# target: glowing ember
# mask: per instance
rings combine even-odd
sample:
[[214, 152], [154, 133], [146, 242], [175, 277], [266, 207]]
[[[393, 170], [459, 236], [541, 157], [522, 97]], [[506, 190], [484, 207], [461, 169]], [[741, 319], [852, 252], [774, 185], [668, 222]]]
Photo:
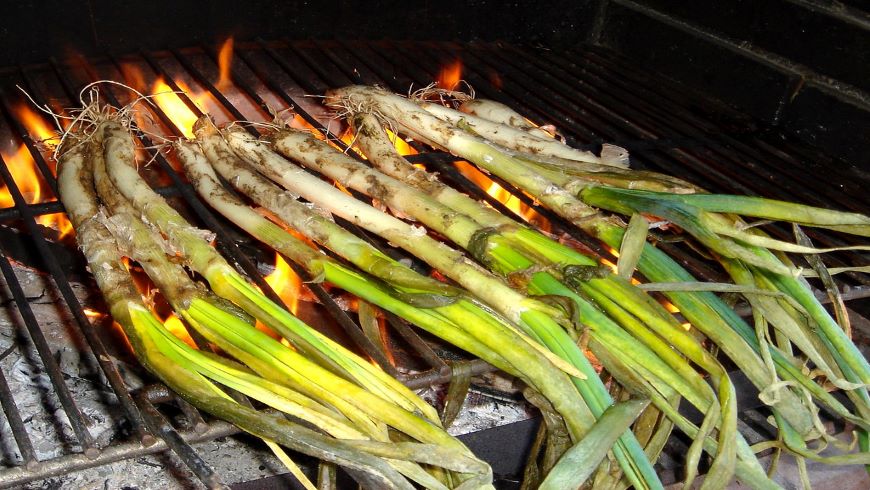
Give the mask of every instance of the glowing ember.
[[666, 310], [672, 313], [676, 313], [680, 312], [679, 308], [677, 307], [672, 303], [668, 301], [662, 301], [662, 305], [664, 306]]
[[298, 309], [298, 299], [301, 289], [301, 280], [287, 263], [280, 255], [276, 253], [275, 266], [275, 270], [265, 278], [266, 282], [278, 295], [291, 312], [296, 314]]
[[222, 91], [226, 90], [232, 86], [231, 65], [233, 53], [234, 39], [231, 37], [224, 42], [219, 51], [218, 59], [219, 71], [219, 79], [216, 84], [216, 88]]
[[499, 90], [503, 87], [503, 82], [501, 77], [498, 73], [494, 72], [491, 72], [489, 78], [490, 83], [497, 89]]
[[600, 260], [602, 264], [606, 266], [611, 269], [614, 274], [618, 273], [618, 269], [617, 264], [609, 260], [602, 258]]
[[452, 63], [442, 68], [438, 76], [437, 85], [440, 88], [448, 90], [455, 90], [458, 86], [461, 80], [463, 66], [461, 60], [457, 59]]

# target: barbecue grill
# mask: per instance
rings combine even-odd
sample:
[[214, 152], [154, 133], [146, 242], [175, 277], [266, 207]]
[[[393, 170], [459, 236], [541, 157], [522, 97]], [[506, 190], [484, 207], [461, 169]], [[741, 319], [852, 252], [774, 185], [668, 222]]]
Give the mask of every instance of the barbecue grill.
[[[77, 103], [82, 86], [101, 80], [116, 80], [148, 91], [161, 79], [190, 115], [201, 116], [205, 110], [221, 120], [266, 121], [285, 108], [294, 110], [298, 123], [332, 135], [337, 145], [348, 149], [317, 97], [329, 88], [352, 84], [377, 84], [402, 94], [443, 78], [446, 68], [462, 66], [461, 77], [482, 97], [506, 103], [539, 124], [554, 124], [571, 145], [595, 150], [606, 141], [629, 149], [632, 166], [676, 175], [712, 191], [763, 196], [865, 213], [870, 212], [865, 169], [833, 152], [809, 145], [787, 130], [783, 131], [711, 97], [708, 93], [641, 68], [635, 61], [608, 47], [593, 44], [556, 50], [506, 42], [237, 40], [232, 61], [221, 63], [218, 47], [208, 44], [186, 48], [94, 53], [87, 57], [57, 56], [0, 70], [0, 134], [22, 150], [14, 161], [5, 152], [0, 160], [0, 176], [11, 200], [0, 212], [0, 269], [6, 282], [7, 308], [27, 334], [10, 340], [0, 360], [23, 356], [32, 349], [60, 411], [53, 415], [70, 427], [64, 444], [51, 457], [38, 457], [29, 423], [34, 415], [19, 409], [8, 368], [0, 369], [0, 400], [6, 419], [7, 454], [0, 472], [0, 487], [9, 488], [63, 474], [170, 450], [206, 488], [219, 488], [229, 481], [200, 455], [197, 444], [236, 434], [235, 427], [203, 415], [160, 385], [146, 379], [142, 386], [132, 386], [122, 360], [125, 350], [100, 314], [99, 303], [82, 298], [79, 285], [93, 289], [73, 241], [48, 225], [44, 217], [61, 213], [53, 167], [34, 123], [20, 108], [27, 104], [48, 105], [58, 112]], [[290, 265], [305, 284], [300, 313], [353, 347], [413, 389], [448, 384], [458, 371], [468, 376], [493, 372], [492, 366], [443, 346], [396, 317], [386, 317], [392, 349], [380, 349], [365, 336], [343, 300]], [[200, 226], [216, 232], [216, 247], [273, 299], [281, 298], [268, 282], [262, 265], [271, 260], [261, 247], [205, 206], [168, 156], [156, 149], [160, 134], [141, 136], [151, 166], [144, 172], [161, 193]], [[56, 306], [74, 338], [84, 339], [81, 356], [100, 368], [94, 377], [109, 387], [116, 416], [110, 435], [94, 436], [94, 423], [71, 388], [56, 339], [34, 312], [32, 302], [19, 278], [21, 265], [43, 272], [58, 297]], [[407, 158], [441, 175], [447, 183], [518, 219], [531, 217], [555, 237], [577, 243], [615, 260], [612, 253], [500, 178], [473, 174], [454, 157], [411, 142], [416, 153]], [[866, 348], [865, 297], [870, 296], [870, 278], [846, 272], [836, 277], [845, 299], [849, 301], [856, 343]], [[767, 417], [750, 384], [735, 374], [742, 411], [741, 422], [756, 430], [758, 440], [774, 437], [758, 422]], [[700, 279], [720, 281], [723, 275], [684, 243], [658, 243]], [[160, 103], [146, 106], [163, 137], [184, 136], [176, 115]], [[677, 481], [681, 456], [690, 441], [674, 439], [658, 467], [665, 481]], [[23, 188], [15, 167], [31, 160], [43, 194], [39, 199]], [[865, 253], [846, 251], [827, 255], [826, 262], [833, 267], [867, 264]], [[99, 86], [105, 101], [117, 107], [130, 102], [131, 92], [109, 85]], [[845, 244], [834, 232], [806, 230], [815, 243], [828, 248]], [[344, 223], [347, 227], [394, 256], [424, 267], [369, 234]], [[500, 465], [506, 489], [523, 468]], [[533, 435], [533, 421], [520, 423], [514, 432]], [[49, 115], [32, 111], [43, 125], [53, 124]], [[774, 236], [787, 237], [790, 230], [770, 228]], [[514, 460], [518, 456], [494, 453], [495, 460]], [[219, 83], [222, 65], [230, 83]], [[621, 8], [644, 6], [620, 0]]]

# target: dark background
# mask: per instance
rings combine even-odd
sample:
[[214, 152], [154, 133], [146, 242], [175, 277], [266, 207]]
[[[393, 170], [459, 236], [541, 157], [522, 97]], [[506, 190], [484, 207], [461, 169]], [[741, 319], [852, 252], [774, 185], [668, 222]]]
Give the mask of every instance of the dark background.
[[62, 60], [72, 52], [93, 55], [217, 43], [232, 34], [237, 40], [284, 38], [288, 39], [497, 40], [564, 51], [586, 43], [603, 45], [635, 60], [641, 67], [661, 72], [755, 116], [766, 127], [792, 133], [861, 169], [870, 167], [870, 5], [858, 0], [735, 0], [688, 2], [681, 0], [610, 0], [492, 1], [488, 0], [388, 1], [248, 1], [174, 2], [162, 0], [139, 1], [23, 1], [5, 2], [0, 13], [0, 66], [45, 62], [51, 55]]

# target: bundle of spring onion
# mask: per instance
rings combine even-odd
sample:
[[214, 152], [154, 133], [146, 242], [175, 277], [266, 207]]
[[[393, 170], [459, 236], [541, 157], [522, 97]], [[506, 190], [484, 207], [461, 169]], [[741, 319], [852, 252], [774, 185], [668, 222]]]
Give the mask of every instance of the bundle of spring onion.
[[[862, 431], [867, 428], [864, 380], [861, 377], [866, 361], [816, 301], [805, 283], [786, 273], [760, 246], [797, 252], [818, 252], [807, 247], [777, 242], [756, 233], [746, 233], [736, 218], [712, 217], [715, 211], [768, 218], [864, 233], [867, 217], [745, 198], [731, 200], [701, 195], [698, 189], [666, 175], [632, 172], [563, 146], [553, 148], [553, 139], [531, 148], [527, 135], [516, 135], [522, 146], [503, 136], [514, 130], [436, 105], [412, 101], [371, 88], [354, 87], [332, 92], [330, 102], [358, 114], [374, 113], [386, 119], [393, 129], [441, 148], [445, 148], [520, 187], [579, 226], [622, 251], [619, 268], [623, 280], [637, 267], [653, 284], [642, 288], [663, 291], [685, 316], [739, 366], [760, 389], [762, 400], [771, 405], [782, 439], [774, 444], [799, 456], [833, 463], [867, 463], [866, 452], [824, 457], [807, 448], [806, 441], [817, 438], [830, 439], [820, 425], [813, 400], [856, 424]], [[378, 121], [356, 117], [357, 137], [370, 161], [388, 173], [418, 187], [430, 197], [411, 192], [396, 182], [334, 152], [303, 134], [283, 131], [272, 137], [276, 150], [351, 187], [372, 195], [398, 211], [417, 219], [464, 247], [500, 273], [519, 275], [530, 293], [556, 295], [570, 300], [573, 312], [592, 331], [593, 343], [607, 346], [606, 334], [615, 335], [614, 322], [658, 356], [663, 368], [649, 374], [649, 363], [626, 366], [626, 360], [599, 347], [607, 369], [625, 384], [644, 391], [681, 429], [699, 434], [664, 403], [663, 385], [703, 408], [698, 392], [710, 391], [695, 384], [694, 394], [685, 386], [693, 383], [687, 366], [679, 364], [680, 358], [659, 347], [672, 347], [713, 376], [723, 414], [718, 421], [702, 424], [705, 435], [718, 423], [719, 442], [738, 455], [726, 461], [715, 445], [701, 437], [705, 449], [718, 455], [719, 471], [726, 475], [729, 463], [745, 481], [751, 472], [752, 455], [735, 433], [730, 385], [721, 368], [650, 299], [617, 277], [596, 277], [592, 270], [595, 262], [526, 228], [433, 181], [392, 154], [392, 145], [385, 142]], [[715, 251], [739, 285], [700, 285], [673, 261], [645, 241], [647, 226], [639, 212], [661, 216], [687, 229]], [[710, 291], [742, 292], [755, 308], [756, 330], [747, 325]], [[230, 145], [290, 188], [295, 184], [283, 180], [278, 164], [260, 154], [252, 154], [243, 136], [229, 133]], [[810, 377], [819, 373], [853, 398], [855, 414]], [[621, 222], [589, 206], [589, 203], [634, 215], [631, 224], [624, 233]], [[820, 371], [801, 371], [795, 347]], [[530, 334], [558, 352], [559, 341], [531, 330]], [[628, 212], [617, 196], [633, 196]], [[767, 322], [775, 328], [776, 345], [771, 345]], [[707, 214], [685, 212], [691, 204]], [[682, 216], [703, 216], [695, 221], [681, 221]], [[511, 149], [481, 139], [484, 135]], [[283, 171], [283, 179], [290, 180], [293, 172]]]
[[[122, 327], [142, 364], [189, 402], [263, 439], [307, 488], [315, 488], [283, 450], [283, 446], [344, 467], [366, 488], [414, 488], [414, 484], [433, 489], [491, 487], [491, 469], [443, 429], [434, 409], [392, 377], [311, 328], [266, 297], [239, 274], [209, 245], [209, 232], [193, 227], [148, 186], [136, 171], [134, 139], [124, 124], [129, 112], [104, 110], [94, 104], [83, 109], [65, 134], [58, 154], [60, 195], [77, 233], [77, 238], [113, 316]], [[229, 358], [191, 347], [166, 329], [144, 303], [121, 259], [126, 256], [140, 264], [179, 317]], [[281, 415], [257, 411], [229, 396], [220, 386], [231, 388], [303, 423], [290, 422]], [[263, 322], [290, 342], [290, 348], [254, 327], [253, 319]], [[211, 289], [192, 280], [186, 267], [204, 277]]]
[[[612, 403], [606, 388], [575, 343], [558, 321], [571, 322], [558, 309], [513, 290], [495, 276], [480, 268], [460, 252], [429, 236], [423, 228], [413, 226], [356, 199], [296, 166], [237, 128], [222, 132], [231, 149], [249, 164], [287, 189], [333, 213], [379, 235], [419, 257], [466, 289], [471, 302], [458, 304], [466, 308], [481, 302], [488, 306], [474, 308], [473, 314], [454, 317], [458, 326], [479, 340], [478, 344], [456, 344], [468, 351], [519, 377], [540, 393], [562, 418], [572, 441], [579, 441]], [[613, 451], [628, 481], [638, 488], [657, 488], [661, 486], [642, 447], [631, 432], [627, 431], [620, 437]], [[276, 135], [299, 135], [303, 148], [297, 157], [312, 161], [323, 161], [346, 156], [306, 132], [281, 132]], [[314, 240], [332, 246], [324, 241], [324, 235], [309, 230], [306, 222], [293, 222], [294, 226]], [[599, 477], [617, 486], [620, 479], [618, 469], [605, 467]], [[352, 261], [355, 251], [335, 247], [337, 253]], [[574, 376], [570, 379], [562, 372], [555, 370], [556, 365]], [[378, 275], [381, 280], [392, 281], [390, 275]], [[453, 220], [452, 216], [438, 215], [445, 220]]]
[[[663, 341], [709, 374], [722, 402], [720, 446], [726, 431], [734, 432], [734, 425], [725, 426], [729, 398], [727, 378], [713, 360], [647, 297], [645, 310], [642, 290], [662, 291], [691, 323], [733, 361], [761, 391], [761, 399], [771, 407], [781, 439], [768, 445], [796, 454], [803, 467], [803, 457], [834, 463], [867, 464], [866, 430], [868, 426], [867, 363], [843, 329], [822, 307], [790, 261], [774, 251], [817, 254], [797, 227], [798, 244], [775, 240], [746, 225], [740, 216], [784, 221], [866, 235], [870, 221], [867, 217], [756, 198], [710, 195], [674, 177], [625, 169], [621, 161], [580, 152], [519, 123], [523, 117], [502, 105], [486, 101], [464, 104], [463, 112], [421, 100], [411, 100], [369, 87], [348, 87], [328, 93], [327, 102], [348, 115], [357, 132], [356, 138], [371, 163], [396, 179], [387, 178], [357, 162], [302, 159], [298, 135], [279, 134], [273, 138], [277, 149], [349, 186], [375, 195], [387, 204], [427, 224], [468, 250], [493, 269], [520, 281], [530, 292], [570, 299], [574, 313], [601, 346], [605, 328], [592, 312], [596, 309], [659, 355], [676, 373], [684, 373], [655, 342]], [[620, 252], [618, 275], [598, 277], [591, 271], [595, 261], [513, 222], [446, 186], [395, 155], [380, 126], [387, 123], [394, 131], [449, 151], [506, 180], [578, 226]], [[701, 284], [669, 257], [647, 242], [647, 215], [671, 222], [696, 238], [720, 261], [737, 284]], [[809, 449], [805, 443], [813, 439], [834, 442], [818, 421], [816, 402], [858, 426], [862, 451], [830, 456]], [[719, 299], [713, 291], [739, 292], [753, 305], [754, 330]], [[616, 378], [627, 386], [638, 380], [638, 368], [626, 365], [625, 358], [598, 357]], [[844, 390], [854, 404], [851, 410], [825, 390], [824, 381]], [[426, 212], [462, 214], [441, 228]], [[636, 269], [652, 283], [634, 288], [625, 282]], [[642, 386], [654, 402], [657, 385], [650, 375]], [[603, 209], [632, 217], [628, 227]], [[475, 232], [451, 230], [457, 222], [470, 227], [479, 224]], [[738, 440], [736, 447], [738, 462], [749, 457]], [[818, 276], [830, 278], [819, 261], [815, 261]], [[406, 194], [407, 207], [394, 197], [400, 190]], [[399, 180], [418, 189], [415, 194], [403, 189]], [[670, 385], [691, 402], [688, 392]], [[665, 402], [655, 405], [666, 411]]]

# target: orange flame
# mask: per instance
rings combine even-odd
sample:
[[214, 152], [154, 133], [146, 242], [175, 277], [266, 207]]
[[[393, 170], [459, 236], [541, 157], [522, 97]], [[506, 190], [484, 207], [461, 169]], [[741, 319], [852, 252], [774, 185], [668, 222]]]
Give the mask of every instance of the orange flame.
[[614, 274], [618, 273], [618, 269], [617, 264], [607, 259], [601, 257], [600, 261], [601, 263], [611, 269]]
[[233, 37], [229, 37], [222, 45], [219, 51], [218, 59], [219, 71], [219, 79], [216, 84], [216, 88], [223, 91], [232, 86], [231, 66], [233, 54], [234, 42]]
[[264, 279], [295, 315], [298, 309], [298, 300], [301, 289], [301, 280], [285, 260], [280, 255], [276, 253], [275, 266], [275, 270]]
[[87, 318], [91, 320], [98, 319], [104, 316], [104, 314], [96, 310], [89, 308], [85, 308], [84, 307], [83, 312]]
[[194, 349], [198, 347], [190, 335], [187, 329], [179, 317], [172, 311], [166, 318], [161, 320], [167, 330]]
[[54, 129], [28, 105], [21, 103], [14, 110], [17, 117], [28, 130], [35, 141], [39, 141], [48, 140], [56, 137], [56, 133]]
[[[26, 145], [22, 144], [13, 152], [0, 152], [12, 177], [14, 182], [23, 196], [26, 203], [33, 204], [49, 201], [54, 198], [47, 189], [47, 184], [32, 155]], [[16, 117], [28, 131], [33, 141], [40, 142], [56, 138], [56, 133], [49, 124], [27, 105], [23, 103], [12, 109]], [[54, 213], [38, 216], [35, 220], [43, 226], [57, 230], [61, 239], [72, 232], [72, 225], [63, 213]], [[9, 207], [14, 206], [14, 201], [8, 187], [4, 184], [0, 188], [0, 207]], [[50, 170], [54, 171], [52, 160], [47, 160]]]
[[455, 90], [461, 81], [463, 66], [461, 60], [458, 59], [450, 64], [442, 68], [438, 76], [437, 85], [440, 88], [448, 90]]
[[549, 222], [532, 208], [524, 203], [515, 195], [503, 188], [474, 166], [467, 162], [457, 162], [457, 167], [460, 172], [479, 187], [487, 190], [487, 193], [502, 203], [511, 211], [522, 218], [528, 223], [539, 228], [542, 231], [549, 232], [551, 228]]
[[147, 84], [143, 73], [139, 66], [132, 63], [122, 63], [120, 66], [120, 70], [127, 84], [132, 87], [141, 92], [145, 92], [147, 89]]
[[403, 156], [412, 155], [419, 153], [413, 148], [404, 140], [388, 128], [385, 128], [385, 131], [388, 137], [393, 144], [399, 154]]
[[[185, 137], [190, 138], [194, 137], [192, 129], [197, 117], [185, 103], [160, 76], [153, 85], [152, 92], [155, 96], [152, 99], [170, 119], [183, 133]], [[187, 93], [194, 103], [200, 106], [203, 101], [204, 94], [194, 94], [181, 80], [175, 82], [181, 90]]]

